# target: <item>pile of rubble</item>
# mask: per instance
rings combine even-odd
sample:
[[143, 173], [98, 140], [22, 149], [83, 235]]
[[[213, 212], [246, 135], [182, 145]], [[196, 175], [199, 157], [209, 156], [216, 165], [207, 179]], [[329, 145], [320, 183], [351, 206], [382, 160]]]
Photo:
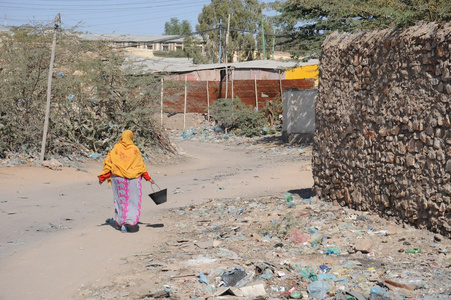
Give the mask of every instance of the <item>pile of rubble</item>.
[[222, 144], [228, 146], [235, 146], [246, 147], [252, 151], [259, 153], [264, 157], [272, 157], [279, 161], [294, 160], [306, 160], [311, 161], [312, 149], [311, 144], [287, 144], [282, 141], [282, 134], [279, 132], [272, 134], [268, 134], [261, 136], [248, 137], [238, 136], [232, 133], [225, 133], [218, 130], [213, 126], [208, 125], [200, 127], [191, 127], [184, 130], [173, 130], [169, 132], [172, 141], [196, 141], [206, 143]]
[[114, 281], [106, 285], [91, 285], [80, 290], [80, 297], [92, 299], [115, 299], [123, 297], [131, 299], [155, 299], [160, 298], [183, 299], [355, 299], [446, 299], [451, 294], [450, 259], [448, 252], [451, 246], [450, 240], [439, 235], [381, 218], [375, 214], [358, 212], [310, 196], [310, 190], [302, 190], [298, 193], [252, 199], [213, 199], [201, 205], [194, 205], [172, 210], [164, 217], [164, 227], [171, 238], [145, 253], [137, 253], [134, 257], [124, 259], [124, 263], [132, 265], [135, 271], [131, 274], [116, 276]]
[[191, 140], [203, 142], [214, 143], [223, 143], [231, 145], [244, 144], [248, 144], [259, 137], [250, 138], [239, 136], [229, 133], [225, 133], [222, 128], [220, 128], [207, 124], [202, 125], [204, 126], [196, 127], [191, 127], [181, 130], [173, 130], [169, 132], [172, 140]]

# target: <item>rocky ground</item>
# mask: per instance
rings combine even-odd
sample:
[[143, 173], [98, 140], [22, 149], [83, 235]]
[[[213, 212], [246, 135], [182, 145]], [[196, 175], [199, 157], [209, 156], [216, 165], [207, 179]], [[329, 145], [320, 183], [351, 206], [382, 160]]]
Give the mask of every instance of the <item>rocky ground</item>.
[[[330, 299], [447, 299], [451, 295], [450, 258], [451, 241], [445, 237], [423, 230], [419, 230], [372, 212], [360, 212], [323, 201], [312, 195], [311, 189], [298, 189], [287, 193], [254, 198], [214, 198], [200, 205], [190, 205], [170, 210], [164, 217], [166, 240], [150, 249], [136, 252], [134, 256], [122, 260], [132, 271], [119, 274], [108, 284], [89, 284], [79, 290], [78, 299], [156, 299], [160, 298], [181, 299]], [[208, 128], [190, 128], [186, 130], [172, 130], [172, 139], [188, 139], [211, 143], [225, 143], [239, 147], [245, 147], [282, 160], [310, 160], [312, 148], [308, 145], [279, 145], [277, 136], [266, 137], [269, 146], [262, 148], [252, 148], [253, 140], [215, 134]]]

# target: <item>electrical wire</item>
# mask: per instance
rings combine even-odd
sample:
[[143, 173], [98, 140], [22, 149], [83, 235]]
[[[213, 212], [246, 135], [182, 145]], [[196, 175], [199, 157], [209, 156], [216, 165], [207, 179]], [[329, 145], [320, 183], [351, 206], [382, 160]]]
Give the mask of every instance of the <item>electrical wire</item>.
[[[157, 0], [133, 0], [129, 2], [122, 0], [79, 0], [75, 1], [47, 0], [24, 0], [10, 1], [0, 1], [0, 14], [5, 13], [5, 26], [8, 21], [17, 27], [23, 24], [44, 23], [48, 24], [52, 22], [55, 14], [61, 13], [62, 21], [62, 25], [67, 28], [75, 26], [88, 29], [92, 32], [104, 33], [109, 31], [111, 32], [136, 33], [148, 35], [150, 30], [154, 32], [156, 27], [162, 28], [163, 22], [158, 22], [164, 20], [168, 21], [174, 17], [182, 20], [191, 19], [190, 25], [194, 26], [198, 16], [202, 11], [203, 7], [211, 4], [212, 0], [167, 0], [163, 1]], [[114, 28], [114, 30], [106, 30], [106, 28]]]

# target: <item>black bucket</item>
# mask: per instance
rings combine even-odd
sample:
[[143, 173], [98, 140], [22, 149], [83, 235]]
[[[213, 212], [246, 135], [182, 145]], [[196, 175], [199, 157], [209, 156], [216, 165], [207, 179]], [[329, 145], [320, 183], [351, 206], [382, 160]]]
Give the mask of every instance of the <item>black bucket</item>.
[[[157, 186], [160, 190], [161, 191], [154, 192], [148, 195], [154, 202], [157, 205], [167, 202], [167, 189], [165, 189], [161, 190], [158, 185]], [[152, 186], [151, 185], [153, 191], [153, 184]]]

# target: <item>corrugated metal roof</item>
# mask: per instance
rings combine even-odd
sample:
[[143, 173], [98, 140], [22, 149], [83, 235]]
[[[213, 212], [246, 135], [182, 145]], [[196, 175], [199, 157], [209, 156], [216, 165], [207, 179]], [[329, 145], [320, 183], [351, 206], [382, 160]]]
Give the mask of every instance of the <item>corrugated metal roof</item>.
[[[136, 73], [184, 73], [201, 70], [222, 69], [226, 67], [226, 64], [222, 63], [210, 64], [203, 64], [197, 65], [193, 64], [192, 60], [187, 58], [164, 58], [160, 57], [148, 58], [139, 57], [128, 54], [128, 63], [136, 68], [135, 69]], [[320, 60], [314, 59], [307, 62], [286, 61], [266, 60], [258, 60], [243, 62], [227, 63], [227, 68], [244, 69], [278, 70], [284, 70], [300, 66], [311, 65], [318, 65]]]

